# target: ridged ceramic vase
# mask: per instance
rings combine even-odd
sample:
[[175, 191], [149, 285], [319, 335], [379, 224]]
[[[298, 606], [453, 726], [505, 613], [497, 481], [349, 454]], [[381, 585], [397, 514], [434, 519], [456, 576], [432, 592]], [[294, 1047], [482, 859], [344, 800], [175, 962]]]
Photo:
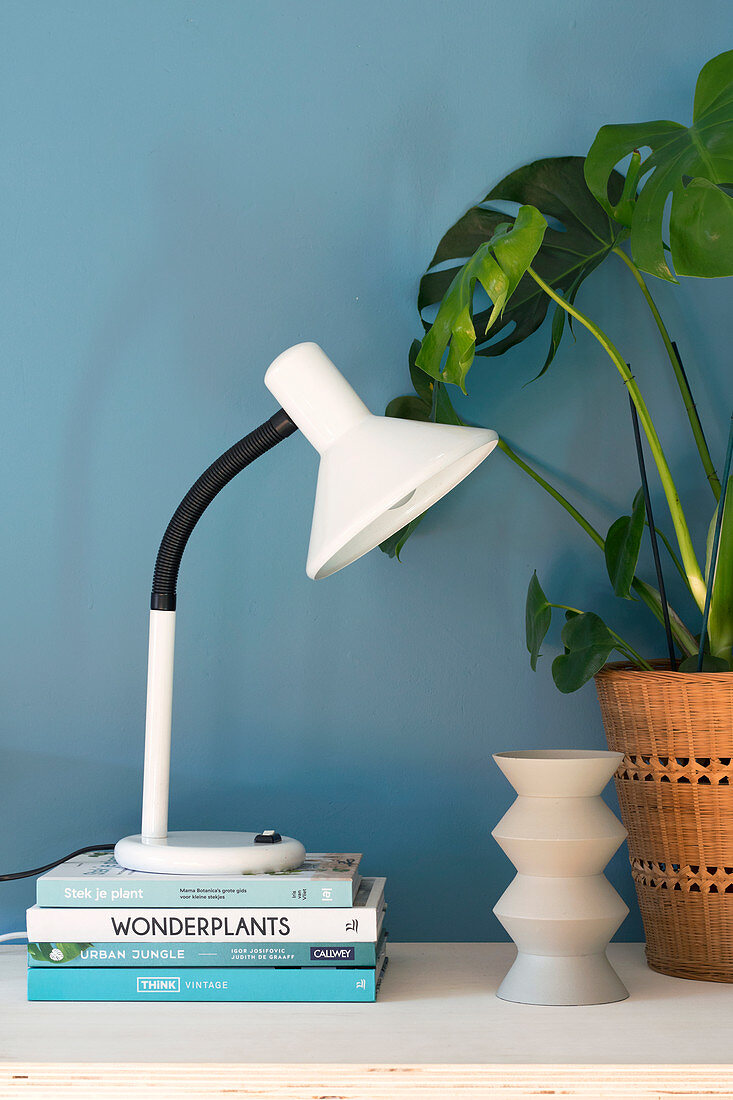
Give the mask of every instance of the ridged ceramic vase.
[[626, 836], [625, 829], [600, 796], [622, 759], [622, 754], [608, 751], [562, 750], [530, 750], [494, 754], [494, 759], [519, 796], [491, 833], [518, 871], [493, 911], [518, 948], [518, 956], [496, 994], [502, 999], [524, 1003], [550, 1005], [586, 1005], [619, 1001], [629, 994], [605, 955], [608, 943], [629, 911], [602, 871]]

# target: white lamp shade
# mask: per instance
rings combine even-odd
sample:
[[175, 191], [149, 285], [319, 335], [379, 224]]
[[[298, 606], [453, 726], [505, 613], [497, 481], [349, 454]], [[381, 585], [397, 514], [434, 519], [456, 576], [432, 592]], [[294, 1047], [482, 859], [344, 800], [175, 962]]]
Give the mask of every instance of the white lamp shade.
[[318, 345], [304, 342], [289, 349], [272, 362], [264, 381], [282, 407], [321, 454], [315, 504], [306, 571], [313, 580], [328, 576], [365, 554], [428, 509], [473, 470], [496, 446], [499, 436], [489, 429], [444, 425], [372, 415]]

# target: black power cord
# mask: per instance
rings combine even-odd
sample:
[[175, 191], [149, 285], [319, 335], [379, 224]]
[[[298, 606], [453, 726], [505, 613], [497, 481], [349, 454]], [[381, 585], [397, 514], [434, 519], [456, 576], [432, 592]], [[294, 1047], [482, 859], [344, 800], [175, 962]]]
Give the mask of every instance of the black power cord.
[[39, 875], [59, 865], [76, 856], [87, 853], [97, 851], [113, 851], [115, 844], [98, 844], [84, 847], [43, 866], [32, 869], [14, 873], [0, 875], [0, 882], [17, 880], [25, 878]]

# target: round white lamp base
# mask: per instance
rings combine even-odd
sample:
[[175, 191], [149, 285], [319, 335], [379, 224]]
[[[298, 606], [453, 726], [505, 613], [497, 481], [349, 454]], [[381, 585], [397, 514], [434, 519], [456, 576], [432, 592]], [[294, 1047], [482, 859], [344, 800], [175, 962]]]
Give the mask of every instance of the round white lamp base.
[[304, 846], [297, 840], [285, 836], [277, 843], [255, 843], [256, 832], [185, 831], [169, 833], [167, 837], [159, 839], [144, 839], [140, 834], [123, 838], [116, 844], [114, 852], [116, 861], [125, 868], [145, 872], [199, 875], [231, 875], [276, 872], [296, 869], [303, 863], [306, 854]]

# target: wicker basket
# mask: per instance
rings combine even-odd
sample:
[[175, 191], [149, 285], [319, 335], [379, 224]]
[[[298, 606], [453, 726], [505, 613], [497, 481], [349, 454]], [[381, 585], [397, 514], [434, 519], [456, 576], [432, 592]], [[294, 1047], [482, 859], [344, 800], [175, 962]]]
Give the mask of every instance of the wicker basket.
[[625, 753], [615, 779], [623, 821], [628, 831], [629, 855], [647, 939], [647, 961], [653, 969], [672, 976], [733, 983], [733, 673], [691, 674], [670, 672], [668, 662], [654, 661], [655, 672], [638, 671], [623, 663], [608, 664], [595, 678], [609, 749]]

